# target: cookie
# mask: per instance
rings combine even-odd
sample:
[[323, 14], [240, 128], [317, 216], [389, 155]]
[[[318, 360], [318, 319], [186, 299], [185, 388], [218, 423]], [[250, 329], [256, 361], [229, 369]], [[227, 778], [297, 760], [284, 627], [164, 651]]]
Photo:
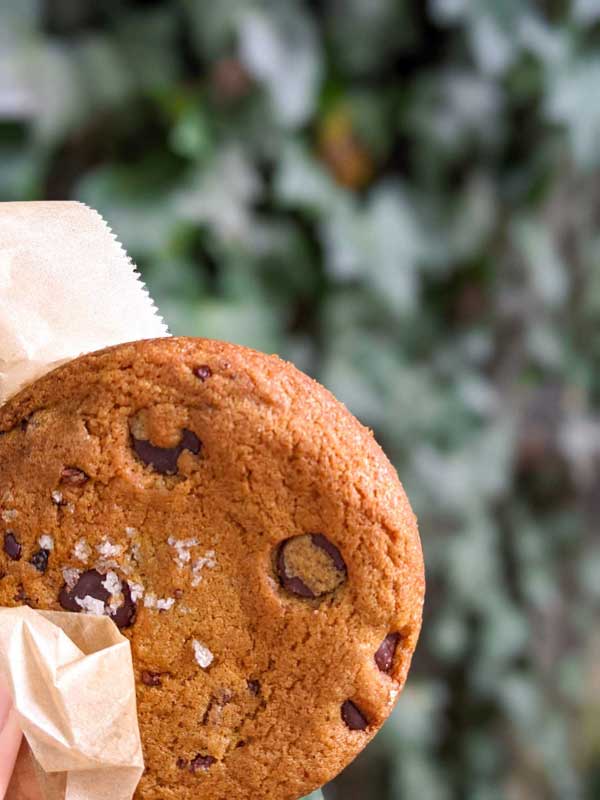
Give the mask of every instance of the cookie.
[[131, 641], [146, 769], [136, 794], [137, 800], [245, 800], [252, 798], [295, 800], [331, 779], [367, 744], [389, 715], [404, 684], [420, 629], [424, 588], [423, 563], [415, 519], [396, 474], [371, 435], [321, 386], [279, 358], [221, 342], [172, 338], [123, 345], [77, 359], [36, 382], [0, 409], [0, 607], [27, 604], [37, 608], [109, 615]]

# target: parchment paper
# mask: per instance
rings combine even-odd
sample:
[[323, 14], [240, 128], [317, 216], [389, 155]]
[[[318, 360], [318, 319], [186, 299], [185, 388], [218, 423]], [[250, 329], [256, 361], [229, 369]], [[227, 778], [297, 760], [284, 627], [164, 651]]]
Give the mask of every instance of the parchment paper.
[[[129, 645], [109, 619], [74, 614], [38, 612], [22, 608], [0, 610], [0, 678], [11, 688], [26, 738], [8, 794], [10, 800], [30, 800], [31, 785], [37, 782], [44, 800], [130, 800], [144, 768], [135, 705], [134, 679]], [[169, 334], [129, 257], [99, 214], [82, 204], [73, 202], [37, 202], [33, 203], [0, 203], [0, 405], [25, 385], [62, 363], [82, 354], [127, 341], [165, 336]]]
[[20, 388], [61, 363], [82, 354], [127, 341], [166, 336], [168, 331], [130, 259], [108, 226], [97, 212], [78, 202], [22, 202], [18, 203], [0, 203], [0, 404]]
[[0, 679], [10, 688], [25, 737], [34, 759], [25, 748], [21, 751], [18, 769], [9, 788], [7, 798], [18, 800], [25, 781], [35, 774], [44, 798], [53, 800], [130, 800], [143, 771], [143, 759], [137, 719], [134, 678], [129, 644], [109, 618], [59, 612], [35, 611], [27, 606], [13, 609], [0, 608]]

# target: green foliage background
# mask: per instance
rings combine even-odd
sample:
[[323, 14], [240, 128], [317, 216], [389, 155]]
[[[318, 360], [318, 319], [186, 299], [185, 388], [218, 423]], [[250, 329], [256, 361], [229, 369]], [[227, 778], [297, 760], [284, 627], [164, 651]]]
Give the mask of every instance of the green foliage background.
[[0, 0], [0, 199], [80, 198], [102, 212], [142, 270], [173, 332], [222, 338], [279, 353], [321, 380], [371, 428], [397, 466], [419, 516], [428, 569], [429, 591], [423, 637], [407, 687], [389, 724], [361, 758], [324, 792], [341, 800], [500, 800], [590, 799], [600, 797], [600, 415], [600, 3], [596, 0], [405, 0], [249, 0], [135, 2], [131, 0]]

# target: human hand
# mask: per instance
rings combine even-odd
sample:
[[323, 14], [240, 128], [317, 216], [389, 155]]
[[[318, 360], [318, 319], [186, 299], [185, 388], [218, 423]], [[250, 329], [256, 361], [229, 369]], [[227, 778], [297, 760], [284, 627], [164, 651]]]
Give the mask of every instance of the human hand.
[[4, 798], [9, 784], [19, 749], [22, 736], [16, 715], [12, 706], [12, 700], [7, 690], [0, 684], [0, 800]]

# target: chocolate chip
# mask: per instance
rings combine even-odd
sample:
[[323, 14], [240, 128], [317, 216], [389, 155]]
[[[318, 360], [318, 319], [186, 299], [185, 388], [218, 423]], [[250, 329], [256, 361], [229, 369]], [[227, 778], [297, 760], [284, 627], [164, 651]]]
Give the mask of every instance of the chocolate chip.
[[[95, 570], [88, 570], [82, 574], [71, 590], [65, 583], [59, 594], [59, 603], [64, 609], [78, 613], [82, 611], [82, 607], [77, 603], [77, 599], [82, 600], [88, 596], [107, 604], [111, 596], [104, 584], [106, 576]], [[129, 584], [125, 580], [121, 584], [121, 590], [123, 597], [123, 603], [114, 611], [110, 611], [109, 616], [121, 630], [131, 626], [135, 621], [137, 613], [137, 604], [133, 601]]]
[[12, 532], [6, 532], [4, 536], [4, 550], [10, 559], [16, 561], [20, 560], [22, 555], [22, 547], [16, 538], [15, 534]]
[[247, 683], [248, 688], [251, 693], [256, 696], [259, 694], [261, 688], [259, 680], [248, 680]]
[[337, 570], [346, 573], [347, 569], [344, 561], [338, 548], [326, 538], [323, 534], [318, 533], [316, 534], [312, 534], [312, 541], [313, 545], [325, 551], [331, 558]]
[[173, 591], [173, 595], [175, 599], [179, 600], [183, 598], [184, 594], [183, 590], [178, 588]]
[[194, 375], [197, 377], [203, 382], [212, 377], [212, 370], [208, 365], [204, 364], [197, 367], [193, 370]]
[[[330, 593], [340, 586], [347, 577], [347, 568], [339, 550], [322, 534], [304, 534], [284, 540], [277, 548], [275, 559], [275, 567], [282, 587], [292, 594], [302, 598], [314, 599]], [[315, 558], [314, 549], [324, 552], [328, 558]]]
[[82, 574], [77, 582], [70, 591], [66, 584], [62, 588], [59, 595], [59, 603], [66, 611], [81, 612], [82, 608], [76, 601], [77, 598], [81, 600], [88, 596], [92, 597], [105, 603], [109, 600], [110, 594], [104, 586], [105, 576], [95, 570], [88, 570]]
[[89, 481], [89, 476], [82, 470], [76, 467], [64, 467], [61, 473], [60, 479], [60, 483], [72, 486], [81, 486]]
[[375, 654], [374, 659], [380, 671], [388, 674], [391, 672], [397, 647], [400, 639], [400, 634], [396, 633], [389, 633], [386, 637]]
[[314, 599], [315, 595], [312, 591], [299, 577], [295, 576], [290, 577], [286, 572], [285, 549], [289, 540], [285, 540], [279, 547], [277, 552], [276, 563], [277, 573], [282, 587], [292, 594], [310, 599]]
[[188, 762], [186, 759], [179, 757], [176, 762], [176, 766], [180, 769], [186, 769], [188, 766]]
[[190, 762], [190, 766], [189, 768], [190, 772], [194, 774], [200, 771], [208, 770], [210, 766], [216, 762], [215, 758], [209, 755], [203, 755], [199, 754]]
[[355, 704], [352, 701], [348, 700], [341, 705], [341, 715], [344, 722], [350, 730], [365, 730], [368, 726], [368, 722], [365, 716]]
[[23, 603], [30, 606], [30, 599], [27, 595], [24, 588], [23, 584], [19, 584], [17, 591], [13, 598], [14, 601], [18, 603]]
[[143, 684], [150, 687], [156, 687], [162, 685], [161, 675], [162, 674], [148, 671], [143, 671], [141, 677]]
[[111, 612], [111, 618], [120, 629], [124, 629], [132, 626], [135, 621], [137, 613], [137, 604], [133, 601], [129, 584], [123, 580], [122, 585], [123, 603], [115, 612]]
[[42, 548], [38, 551], [34, 553], [29, 562], [35, 567], [35, 569], [41, 573], [45, 573], [47, 569], [50, 551]]
[[146, 466], [151, 466], [157, 473], [168, 475], [176, 474], [178, 470], [178, 458], [185, 449], [195, 455], [199, 454], [203, 444], [196, 435], [191, 431], [184, 429], [179, 444], [172, 448], [164, 448], [153, 445], [149, 440], [137, 439], [132, 432], [131, 437], [134, 451], [138, 457]]

